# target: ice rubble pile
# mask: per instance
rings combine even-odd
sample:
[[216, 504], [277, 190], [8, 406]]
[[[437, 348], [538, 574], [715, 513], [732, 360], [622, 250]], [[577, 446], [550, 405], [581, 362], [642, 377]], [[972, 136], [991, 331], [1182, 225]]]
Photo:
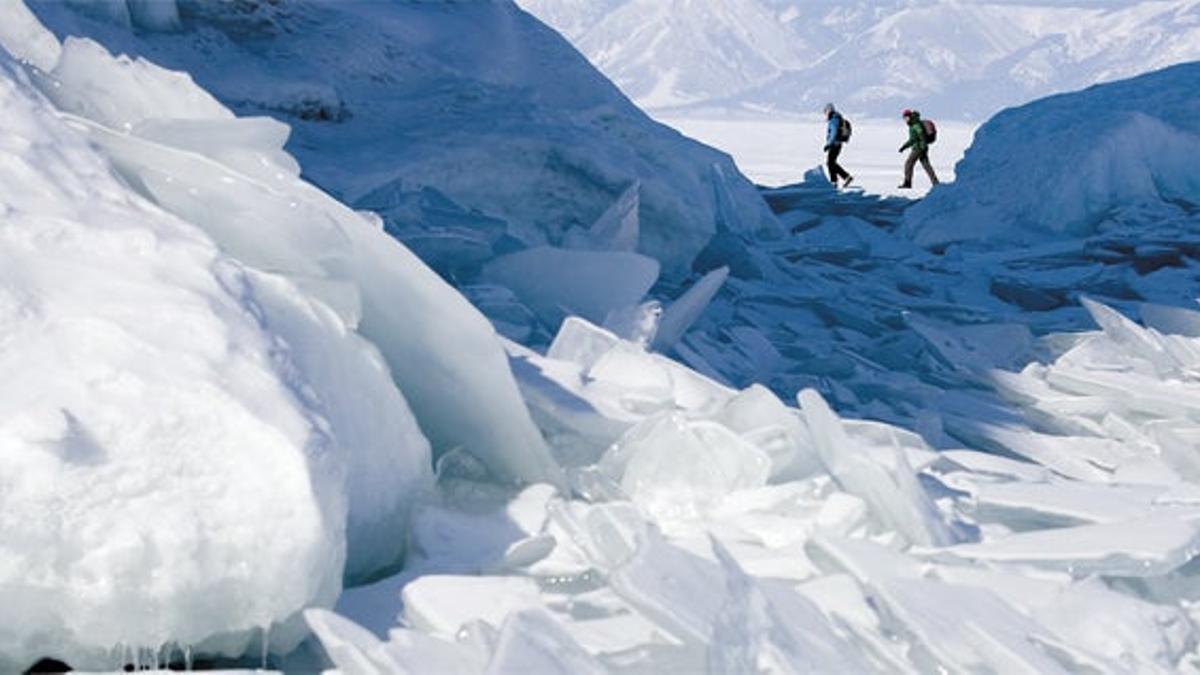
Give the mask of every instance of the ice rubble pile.
[[[1116, 208], [1098, 231], [1039, 244], [932, 254], [905, 237], [900, 225], [907, 202], [837, 195], [811, 182], [766, 194], [795, 237], [745, 250], [741, 261], [758, 272], [725, 279], [695, 329], [672, 347], [683, 364], [643, 349], [655, 336], [629, 341], [577, 317], [566, 320], [544, 354], [510, 344], [521, 391], [566, 469], [570, 494], [537, 485], [513, 496], [496, 489], [482, 470], [456, 458], [440, 467], [440, 502], [421, 508], [407, 577], [343, 594], [335, 615], [313, 611], [306, 616], [342, 672], [403, 672], [430, 663], [461, 671], [702, 672], [1193, 672], [1197, 670], [1196, 556], [1200, 549], [1200, 491], [1195, 460], [1200, 313], [1176, 306], [1195, 303], [1198, 216], [1191, 203], [1154, 198]], [[921, 435], [879, 422], [839, 419], [824, 399], [856, 414], [901, 422]], [[701, 372], [744, 386], [758, 377], [772, 386], [734, 389]], [[800, 392], [795, 409], [771, 392]], [[1191, 86], [1179, 86], [1174, 95], [1194, 98]]]
[[[428, 261], [435, 256], [461, 266], [470, 257], [489, 259], [521, 247], [558, 246], [575, 239], [570, 230], [588, 226], [634, 186], [641, 229], [631, 237], [637, 251], [659, 261], [668, 277], [683, 277], [715, 231], [718, 207], [710, 168], [717, 163], [729, 178], [729, 195], [740, 218], [726, 225], [748, 232], [779, 233], [775, 220], [729, 158], [649, 119], [558, 35], [509, 1], [468, 3], [372, 3], [329, 0], [227, 3], [166, 0], [150, 2], [69, 3], [33, 0], [31, 7], [59, 36], [88, 35], [115, 52], [144, 56], [158, 64], [188, 72], [227, 106], [242, 115], [280, 114], [294, 125], [293, 151], [315, 183], [358, 207], [380, 212], [388, 227]], [[136, 6], [176, 6], [180, 32], [141, 20]], [[114, 8], [98, 12], [94, 3]]]
[[919, 245], [930, 246], [984, 239], [1036, 241], [1052, 236], [1089, 234], [1121, 221], [1122, 212], [1149, 209], [1158, 221], [1167, 221], [1196, 210], [1200, 204], [1200, 177], [1194, 168], [1200, 147], [1200, 101], [1193, 93], [1200, 78], [1200, 63], [1187, 63], [1116, 83], [1095, 86], [1084, 91], [1054, 96], [999, 113], [978, 130], [974, 142], [957, 168], [955, 184], [934, 191], [905, 215], [905, 230]]
[[[1001, 436], [1009, 456], [957, 448], [935, 453], [919, 436], [882, 423], [840, 419], [813, 390], [801, 391], [794, 409], [760, 386], [735, 391], [578, 318], [567, 321], [546, 356], [510, 345], [523, 391], [560, 454], [572, 458], [570, 496], [540, 484], [508, 496], [464, 464], [442, 468], [440, 502], [421, 507], [406, 583], [348, 591], [338, 615], [314, 609], [305, 616], [342, 673], [432, 670], [463, 672], [921, 672], [1012, 671], [1187, 672], [1197, 669], [1195, 556], [1200, 549], [1200, 497], [1193, 443], [1199, 432], [1190, 400], [1200, 395], [1200, 312], [1147, 305], [1145, 329], [1099, 303], [1088, 303], [1102, 330], [1073, 336], [1055, 360], [1004, 376], [1003, 391], [1030, 411], [1025, 426]], [[398, 590], [400, 597], [380, 609], [378, 599]]]
[[18, 2], [0, 9], [0, 90], [6, 112], [0, 131], [0, 216], [4, 270], [0, 283], [6, 388], [1, 396], [0, 459], [6, 488], [0, 494], [0, 669], [21, 669], [48, 655], [81, 667], [109, 667], [140, 658], [180, 660], [187, 653], [236, 657], [248, 651], [287, 653], [304, 637], [299, 610], [333, 603], [344, 580], [359, 583], [400, 564], [412, 503], [430, 485], [430, 452], [460, 447], [483, 459], [494, 476], [558, 483], [558, 470], [520, 397], [502, 348], [486, 319], [371, 219], [353, 212], [300, 179], [295, 161], [281, 149], [289, 130], [274, 120], [238, 118], [182, 74], [109, 53], [91, 40], [72, 38], [61, 44]]

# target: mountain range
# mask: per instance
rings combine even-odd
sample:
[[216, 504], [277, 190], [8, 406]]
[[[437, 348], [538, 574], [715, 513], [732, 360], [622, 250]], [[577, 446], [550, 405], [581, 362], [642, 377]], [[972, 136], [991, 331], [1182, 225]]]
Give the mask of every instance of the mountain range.
[[1200, 58], [1200, 0], [1127, 1], [1071, 1], [861, 0], [839, 4], [794, 0], [520, 0], [522, 7], [556, 28], [639, 105], [656, 113], [700, 113], [714, 110], [809, 114], [831, 100], [852, 113], [891, 117], [901, 108], [919, 105], [949, 119], [980, 120], [1003, 107]]

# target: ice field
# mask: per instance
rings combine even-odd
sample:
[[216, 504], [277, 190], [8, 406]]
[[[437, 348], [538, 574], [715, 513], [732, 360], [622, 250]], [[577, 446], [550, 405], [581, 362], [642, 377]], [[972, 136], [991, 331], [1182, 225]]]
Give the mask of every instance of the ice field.
[[[507, 3], [297, 3], [221, 6], [130, 1], [96, 4], [0, 3], [0, 565], [0, 671], [21, 671], [48, 658], [84, 670], [177, 666], [344, 673], [1200, 672], [1200, 171], [1200, 64], [1188, 64], [1003, 111], [979, 128], [954, 180], [920, 199], [834, 191], [815, 170], [759, 194], [725, 157], [645, 118], [557, 37]], [[512, 39], [445, 50], [448, 39], [499, 24]], [[855, 132], [880, 154], [891, 129], [867, 123]], [[938, 142], [947, 157], [962, 128]], [[325, 57], [297, 67], [305, 50]]]
[[[735, 117], [669, 116], [658, 114], [657, 119], [693, 138], [729, 153], [746, 176], [758, 184], [775, 187], [798, 182], [809, 168], [824, 163], [825, 122], [817, 119], [792, 119], [742, 114]], [[894, 120], [862, 118], [847, 113], [853, 124], [852, 140], [844, 146], [839, 162], [855, 177], [853, 185], [873, 194], [917, 197], [928, 191], [929, 181], [920, 165], [916, 166], [912, 190], [897, 189], [903, 178], [903, 165], [908, 153], [901, 154], [896, 151], [907, 139], [907, 131], [898, 109]], [[939, 136], [929, 155], [940, 181], [953, 182], [955, 164], [961, 159], [978, 125], [938, 119], [936, 110], [921, 110], [923, 116], [928, 115], [938, 124]]]

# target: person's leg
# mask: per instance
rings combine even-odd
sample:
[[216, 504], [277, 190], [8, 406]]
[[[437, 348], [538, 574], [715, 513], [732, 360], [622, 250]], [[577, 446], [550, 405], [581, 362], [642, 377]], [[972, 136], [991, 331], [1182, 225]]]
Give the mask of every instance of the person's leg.
[[850, 175], [838, 161], [842, 148], [842, 144], [836, 144], [831, 147], [829, 161], [830, 174], [835, 182], [839, 179], [848, 179]]
[[844, 169], [838, 164], [837, 159], [841, 150], [841, 144], [835, 144], [829, 147], [827, 157], [827, 169], [830, 182], [836, 185], [838, 180], [842, 178], [845, 173]]
[[918, 158], [919, 153], [915, 148], [911, 150], [909, 155], [906, 160], [904, 168], [904, 179], [901, 187], [911, 187], [914, 168]]
[[928, 155], [928, 149], [927, 149], [921, 153], [920, 159], [921, 163], [929, 178], [932, 184], [936, 185], [940, 183], [935, 173]]

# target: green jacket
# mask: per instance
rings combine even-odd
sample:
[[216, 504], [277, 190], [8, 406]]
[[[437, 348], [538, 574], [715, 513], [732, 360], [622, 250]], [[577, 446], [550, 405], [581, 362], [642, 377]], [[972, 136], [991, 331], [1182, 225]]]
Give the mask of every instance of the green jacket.
[[909, 117], [908, 125], [909, 135], [909, 139], [901, 148], [902, 151], [911, 147], [918, 151], [925, 151], [928, 147], [925, 136], [924, 127], [919, 114], [914, 111]]

